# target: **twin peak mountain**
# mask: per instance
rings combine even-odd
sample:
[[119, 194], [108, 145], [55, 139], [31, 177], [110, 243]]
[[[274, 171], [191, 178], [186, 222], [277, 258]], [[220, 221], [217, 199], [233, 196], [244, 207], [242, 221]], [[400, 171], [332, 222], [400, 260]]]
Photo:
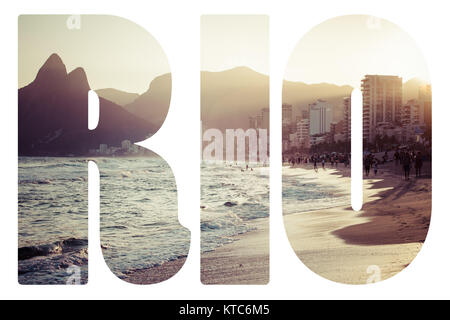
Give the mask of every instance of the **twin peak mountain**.
[[[154, 79], [148, 91], [141, 95], [137, 95], [129, 105], [120, 105], [103, 97], [99, 93], [99, 122], [97, 128], [92, 131], [88, 129], [88, 94], [90, 88], [87, 76], [83, 68], [77, 68], [68, 73], [62, 59], [56, 54], [52, 54], [40, 69], [34, 81], [18, 90], [19, 156], [47, 156], [86, 155], [90, 149], [97, 149], [101, 143], [113, 146], [120, 146], [123, 140], [129, 140], [133, 142], [144, 140], [159, 129], [167, 113], [170, 101], [171, 79], [170, 73]], [[105, 94], [113, 89], [106, 89]]]

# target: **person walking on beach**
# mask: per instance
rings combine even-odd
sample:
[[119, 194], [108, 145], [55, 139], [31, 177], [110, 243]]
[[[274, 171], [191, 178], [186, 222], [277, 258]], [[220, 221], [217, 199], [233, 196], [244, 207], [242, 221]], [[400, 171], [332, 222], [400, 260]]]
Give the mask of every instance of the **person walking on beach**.
[[375, 161], [374, 164], [373, 169], [374, 167], [374, 174], [376, 177], [378, 170], [378, 161]]
[[420, 177], [421, 175], [421, 171], [423, 164], [423, 160], [421, 152], [418, 152], [416, 156], [415, 161], [416, 177]]
[[386, 150], [383, 156], [383, 164], [385, 164], [387, 162], [388, 158], [388, 153]]
[[400, 155], [397, 149], [394, 155], [395, 163], [396, 167], [399, 163], [400, 159]]
[[367, 177], [369, 176], [371, 167], [371, 159], [369, 155], [367, 156], [366, 157], [364, 161], [364, 165], [366, 176]]
[[403, 167], [405, 180], [409, 180], [410, 173], [411, 167], [411, 158], [409, 152], [405, 152], [403, 158]]
[[325, 169], [325, 159], [323, 156], [322, 161], [322, 167], [324, 171]]
[[314, 169], [317, 173], [318, 171], [317, 163], [317, 159], [315, 156], [313, 159], [314, 167]]

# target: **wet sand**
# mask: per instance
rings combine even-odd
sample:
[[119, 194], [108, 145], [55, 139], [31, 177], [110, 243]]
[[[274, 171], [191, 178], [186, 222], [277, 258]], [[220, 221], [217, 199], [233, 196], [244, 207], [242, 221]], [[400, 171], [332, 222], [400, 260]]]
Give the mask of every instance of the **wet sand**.
[[201, 257], [201, 280], [203, 284], [248, 284], [261, 285], [269, 283], [269, 219], [266, 218], [255, 221], [256, 230], [235, 237], [236, 241], [210, 252], [203, 253]]

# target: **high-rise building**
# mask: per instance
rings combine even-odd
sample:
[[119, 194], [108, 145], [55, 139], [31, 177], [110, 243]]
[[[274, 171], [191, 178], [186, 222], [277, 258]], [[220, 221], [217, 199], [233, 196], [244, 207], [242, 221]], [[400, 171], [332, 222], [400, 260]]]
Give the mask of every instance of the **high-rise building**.
[[343, 100], [344, 110], [343, 129], [344, 140], [348, 143], [351, 139], [351, 97], [345, 97]]
[[431, 128], [432, 118], [432, 113], [431, 109], [432, 109], [431, 89], [431, 85], [427, 85], [421, 86], [419, 89], [419, 103], [421, 106], [421, 110], [423, 110], [423, 115], [421, 115], [421, 122], [423, 116], [423, 123], [429, 128]]
[[309, 110], [301, 110], [300, 114], [301, 113], [302, 120], [303, 119], [309, 119]]
[[293, 116], [293, 112], [292, 105], [288, 104], [283, 104], [282, 107], [282, 124], [285, 125], [290, 125], [292, 121]]
[[361, 88], [363, 95], [363, 139], [368, 142], [373, 142], [375, 135], [377, 125], [387, 123], [400, 126], [402, 118], [402, 78], [397, 76], [377, 75], [366, 75], [365, 77], [361, 82]]
[[331, 105], [324, 100], [320, 99], [315, 102], [309, 105], [310, 108], [309, 113], [310, 135], [322, 134], [330, 131], [330, 124], [333, 118], [332, 109]]
[[300, 147], [307, 148], [307, 150], [310, 146], [310, 124], [309, 119], [301, 119], [297, 124], [296, 137]]
[[414, 99], [410, 99], [403, 107], [402, 114], [402, 126], [405, 128], [417, 126], [424, 124], [421, 120], [423, 112], [421, 110], [421, 106], [418, 101], [419, 100]]

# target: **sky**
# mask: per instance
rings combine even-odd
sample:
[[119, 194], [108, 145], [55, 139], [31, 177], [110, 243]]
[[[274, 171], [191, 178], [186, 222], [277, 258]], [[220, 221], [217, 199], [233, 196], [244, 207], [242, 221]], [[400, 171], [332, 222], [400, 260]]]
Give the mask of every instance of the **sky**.
[[353, 15], [334, 18], [326, 21], [315, 27], [299, 40], [289, 60], [284, 79], [294, 81], [301, 81], [309, 84], [325, 82], [340, 85], [350, 85], [354, 87], [360, 87], [360, 81], [365, 74], [398, 75], [406, 81], [412, 78], [418, 78], [429, 83], [429, 77], [425, 61], [415, 42], [407, 33], [397, 26], [385, 20], [363, 15]]
[[258, 72], [269, 75], [269, 17], [264, 15], [203, 15], [201, 18], [201, 71], [221, 71], [241, 66], [246, 66]]
[[79, 28], [67, 28], [68, 15], [21, 15], [19, 19], [19, 54], [18, 58], [19, 68], [18, 86], [22, 87], [34, 80], [39, 69], [52, 53], [57, 53], [63, 61], [68, 72], [78, 67], [82, 67], [86, 72], [91, 89], [113, 88], [129, 92], [140, 93], [147, 91], [150, 83], [156, 76], [170, 72], [167, 57], [158, 43], [147, 31], [129, 20], [113, 16], [89, 15], [81, 15]]

